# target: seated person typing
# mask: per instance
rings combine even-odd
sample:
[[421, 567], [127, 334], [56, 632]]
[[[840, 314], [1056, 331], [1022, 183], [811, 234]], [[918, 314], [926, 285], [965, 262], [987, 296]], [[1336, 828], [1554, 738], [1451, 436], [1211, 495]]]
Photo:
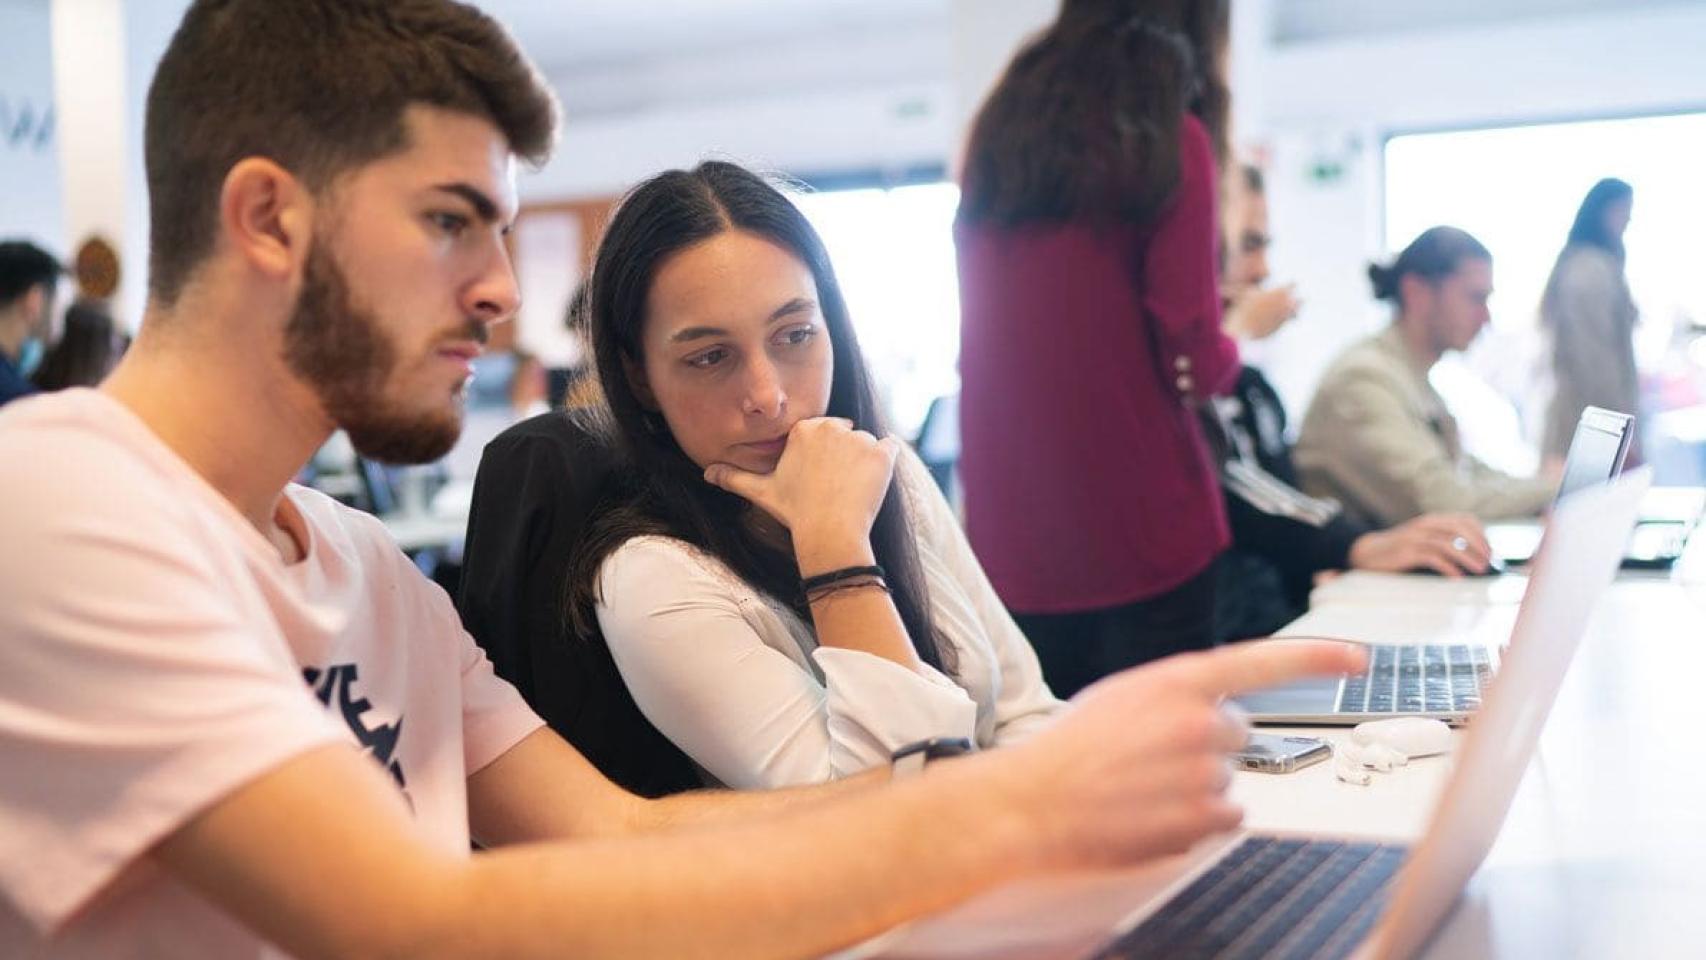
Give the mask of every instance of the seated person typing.
[[595, 264], [588, 307], [598, 375], [609, 403], [612, 439], [636, 492], [594, 522], [569, 572], [580, 616], [592, 613], [635, 700], [653, 724], [693, 758], [710, 781], [743, 788], [829, 781], [881, 764], [902, 744], [931, 737], [964, 738], [981, 747], [1015, 741], [1043, 727], [1062, 705], [1044, 685], [1036, 657], [996, 597], [946, 502], [915, 454], [885, 433], [849, 315], [820, 239], [796, 206], [760, 177], [731, 163], [709, 162], [691, 171], [670, 171], [636, 187], [610, 221]]
[[[1230, 396], [1216, 398], [1201, 411], [1205, 435], [1217, 457], [1233, 542], [1220, 561], [1221, 588], [1216, 593], [1216, 635], [1221, 642], [1269, 634], [1303, 613], [1316, 577], [1323, 572], [1350, 569], [1401, 572], [1420, 569], [1448, 576], [1485, 572], [1490, 554], [1481, 525], [1467, 514], [1426, 514], [1382, 531], [1350, 515], [1334, 501], [1310, 497], [1299, 490], [1286, 430], [1287, 414], [1276, 391], [1256, 366], [1245, 365]], [[1230, 240], [1222, 278], [1227, 332], [1243, 341], [1241, 351], [1275, 333], [1299, 308], [1290, 286], [1267, 288], [1269, 221], [1262, 174], [1254, 167], [1244, 166], [1235, 181], [1227, 213]]]
[[1492, 468], [1463, 451], [1456, 422], [1427, 378], [1430, 370], [1447, 351], [1465, 351], [1489, 321], [1487, 301], [1493, 289], [1491, 256], [1482, 244], [1462, 230], [1441, 226], [1425, 231], [1388, 266], [1374, 265], [1368, 269], [1376, 298], [1395, 304], [1396, 316], [1388, 329], [1344, 351], [1327, 370], [1304, 418], [1294, 454], [1306, 492], [1334, 498], [1377, 526], [1391, 526], [1428, 512], [1463, 512], [1487, 521], [1536, 515], [1551, 501], [1559, 477], [1556, 467], [1547, 467], [1540, 476], [1520, 479]]

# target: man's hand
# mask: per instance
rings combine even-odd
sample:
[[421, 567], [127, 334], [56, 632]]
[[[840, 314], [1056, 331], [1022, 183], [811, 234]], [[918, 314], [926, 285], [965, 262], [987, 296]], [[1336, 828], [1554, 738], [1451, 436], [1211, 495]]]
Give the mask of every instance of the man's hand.
[[1301, 307], [1301, 301], [1295, 296], [1295, 285], [1289, 284], [1281, 287], [1253, 290], [1235, 300], [1226, 311], [1222, 327], [1228, 335], [1240, 340], [1260, 340], [1272, 335], [1282, 326], [1296, 316]]
[[1481, 525], [1474, 517], [1464, 514], [1427, 514], [1390, 529], [1364, 534], [1353, 543], [1349, 557], [1351, 568], [1387, 572], [1401, 572], [1426, 569], [1448, 577], [1485, 573], [1491, 561], [1491, 549]]
[[1111, 676], [1082, 691], [1056, 724], [1029, 741], [1006, 749], [1013, 789], [1033, 815], [1045, 866], [1078, 867], [1123, 864], [1185, 850], [1204, 837], [1237, 827], [1243, 811], [1225, 797], [1232, 775], [1227, 754], [1244, 746], [1249, 731], [1242, 713], [1223, 702], [1227, 696], [1314, 675], [1344, 675], [1365, 668], [1364, 650], [1350, 644], [1310, 641], [1265, 641], [1236, 644], [1207, 652], [1180, 655]]

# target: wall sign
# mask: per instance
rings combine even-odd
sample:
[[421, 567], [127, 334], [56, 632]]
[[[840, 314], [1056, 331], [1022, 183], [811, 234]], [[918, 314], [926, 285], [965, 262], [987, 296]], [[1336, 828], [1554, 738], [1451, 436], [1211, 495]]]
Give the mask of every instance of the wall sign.
[[44, 152], [52, 148], [55, 129], [55, 113], [52, 105], [33, 102], [29, 99], [0, 93], [0, 150], [25, 152]]

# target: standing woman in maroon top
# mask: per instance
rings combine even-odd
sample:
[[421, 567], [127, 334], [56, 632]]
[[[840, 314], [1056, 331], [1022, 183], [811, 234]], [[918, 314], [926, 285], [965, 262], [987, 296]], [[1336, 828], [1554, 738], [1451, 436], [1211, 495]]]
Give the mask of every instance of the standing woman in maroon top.
[[962, 473], [969, 538], [999, 594], [1038, 651], [1048, 683], [1061, 697], [1118, 668], [1212, 644], [1214, 562], [1229, 539], [1215, 472], [1193, 409], [1236, 379], [1236, 346], [1220, 331], [1215, 204], [1229, 100], [1221, 68], [1229, 25], [1226, 0], [1064, 0], [1058, 20], [1020, 51], [977, 116], [968, 146], [956, 232], [962, 299]]

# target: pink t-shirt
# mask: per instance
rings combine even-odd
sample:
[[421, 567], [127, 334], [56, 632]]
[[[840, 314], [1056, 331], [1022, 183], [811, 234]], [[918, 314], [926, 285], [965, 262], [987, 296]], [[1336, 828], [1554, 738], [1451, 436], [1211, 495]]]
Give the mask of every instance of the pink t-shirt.
[[124, 406], [96, 391], [78, 390], [9, 404], [0, 414], [0, 957], [261, 957], [277, 952], [165, 874], [145, 855], [151, 846], [228, 793], [309, 749], [330, 742], [354, 743], [389, 772], [431, 843], [464, 855], [469, 848], [465, 779], [542, 725], [462, 630], [446, 594], [423, 578], [376, 520], [302, 487], [289, 487], [279, 515], [307, 544], [307, 558], [288, 566], [262, 535]]

